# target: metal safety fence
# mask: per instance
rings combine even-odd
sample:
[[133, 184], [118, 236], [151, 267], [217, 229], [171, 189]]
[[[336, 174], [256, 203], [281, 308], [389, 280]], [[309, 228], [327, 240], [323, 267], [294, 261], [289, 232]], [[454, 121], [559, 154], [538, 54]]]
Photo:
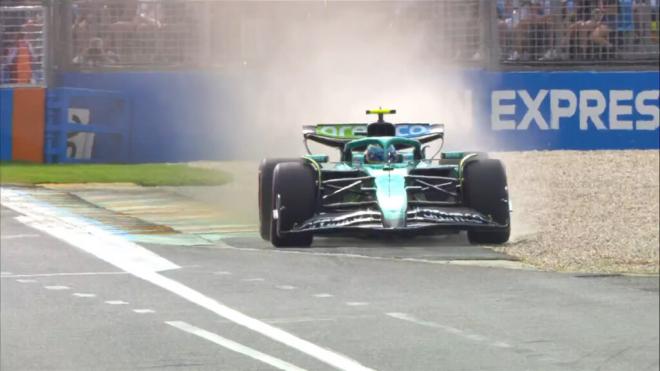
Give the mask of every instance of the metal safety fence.
[[[402, 33], [421, 28], [435, 59], [467, 60], [482, 61], [480, 48], [484, 47], [482, 25], [487, 23], [490, 6], [482, 0], [398, 1], [289, 1], [137, 0], [133, 1], [113, 0], [73, 0], [71, 4], [72, 33], [71, 37], [72, 53], [71, 64], [83, 68], [106, 68], [200, 66], [267, 63], [270, 55], [285, 43], [302, 35], [312, 33], [320, 40], [327, 40], [345, 31], [341, 28], [327, 26], [335, 20], [345, 19], [350, 23], [358, 22], [367, 25], [377, 23], [382, 33], [394, 29]], [[351, 38], [370, 37], [375, 30], [358, 30]]]
[[0, 6], [0, 85], [5, 86], [38, 85], [44, 85], [46, 81], [47, 51], [47, 24], [46, 9], [42, 6]]
[[83, 0], [71, 2], [69, 18], [72, 20], [70, 40], [71, 45], [69, 58], [72, 65], [83, 68], [96, 67], [113, 67], [194, 66], [199, 64], [200, 41], [204, 30], [199, 27], [198, 19], [202, 18], [202, 2], [186, 1], [150, 1]]
[[643, 62], [658, 63], [658, 0], [497, 0], [497, 25], [502, 63], [548, 65], [590, 63], [638, 63]]
[[283, 52], [300, 53], [299, 58], [305, 59], [305, 48], [286, 48], [306, 42], [341, 49], [342, 44], [332, 44], [343, 31], [346, 43], [363, 41], [368, 47], [376, 35], [388, 42], [403, 38], [401, 45], [421, 42], [422, 58], [438, 63], [468, 65], [479, 67], [516, 69], [531, 65], [537, 68], [560, 69], [583, 65], [595, 68], [634, 64], [654, 68], [658, 62], [658, 0], [513, 0], [355, 1], [235, 1], [210, 0], [2, 0], [0, 8], [1, 84], [44, 84], [49, 70], [117, 70], [240, 66], [268, 64], [272, 55]]

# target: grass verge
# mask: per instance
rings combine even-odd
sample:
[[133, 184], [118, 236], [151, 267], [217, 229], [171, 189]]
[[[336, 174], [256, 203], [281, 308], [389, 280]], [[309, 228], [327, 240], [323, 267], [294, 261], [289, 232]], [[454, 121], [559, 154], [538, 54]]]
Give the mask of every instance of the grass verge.
[[0, 184], [6, 185], [11, 184], [30, 185], [48, 183], [132, 183], [147, 186], [219, 185], [230, 182], [232, 178], [229, 173], [217, 170], [193, 167], [183, 164], [50, 164], [46, 165], [8, 162], [0, 164]]

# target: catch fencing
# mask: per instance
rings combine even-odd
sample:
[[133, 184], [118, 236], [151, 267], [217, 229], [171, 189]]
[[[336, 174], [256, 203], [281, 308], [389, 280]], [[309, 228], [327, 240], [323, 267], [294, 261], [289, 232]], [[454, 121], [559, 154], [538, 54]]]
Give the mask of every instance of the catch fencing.
[[[277, 52], [285, 40], [292, 40], [350, 14], [360, 15], [350, 23], [378, 24], [377, 29], [386, 38], [396, 35], [406, 35], [413, 41], [422, 40], [426, 53], [423, 58], [438, 64], [456, 64], [481, 68], [514, 70], [527, 68], [568, 69], [584, 66], [594, 69], [626, 69], [631, 67], [656, 68], [658, 61], [658, 0], [447, 0], [425, 1], [233, 1], [207, 0], [45, 0], [41, 1], [5, 0], [0, 8], [2, 84], [45, 84], [49, 71], [174, 69], [250, 66], [267, 64], [273, 52]], [[314, 35], [320, 44], [332, 38], [336, 29], [329, 28]], [[364, 34], [354, 33], [354, 39], [373, 35], [373, 29], [367, 29]]]
[[499, 49], [502, 63], [513, 65], [527, 64], [556, 66], [582, 64], [595, 64], [606, 65], [614, 63], [625, 64], [658, 63], [658, 15], [657, 0], [601, 0], [595, 1], [573, 0], [497, 0], [497, 25], [499, 41]]
[[37, 86], [46, 84], [47, 49], [48, 33], [46, 8], [42, 6], [0, 6], [0, 86]]

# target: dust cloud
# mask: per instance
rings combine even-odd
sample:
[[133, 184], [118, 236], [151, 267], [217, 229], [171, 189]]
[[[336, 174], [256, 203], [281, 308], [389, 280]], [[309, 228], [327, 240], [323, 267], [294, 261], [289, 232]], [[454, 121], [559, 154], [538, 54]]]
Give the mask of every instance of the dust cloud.
[[[446, 124], [447, 144], [452, 148], [461, 148], [470, 135], [473, 113], [471, 94], [461, 76], [461, 70], [466, 66], [453, 63], [459, 53], [448, 45], [447, 25], [443, 24], [452, 14], [443, 13], [438, 18], [438, 3], [425, 1], [329, 1], [300, 1], [296, 2], [232, 2], [232, 9], [215, 17], [233, 17], [241, 22], [240, 69], [238, 101], [234, 108], [239, 121], [232, 135], [232, 158], [243, 160], [256, 160], [266, 157], [297, 156], [303, 154], [301, 126], [316, 123], [369, 122], [375, 119], [364, 114], [367, 108], [397, 108], [398, 114], [389, 119], [394, 122], [429, 122]], [[334, 151], [326, 148], [325, 153]]]

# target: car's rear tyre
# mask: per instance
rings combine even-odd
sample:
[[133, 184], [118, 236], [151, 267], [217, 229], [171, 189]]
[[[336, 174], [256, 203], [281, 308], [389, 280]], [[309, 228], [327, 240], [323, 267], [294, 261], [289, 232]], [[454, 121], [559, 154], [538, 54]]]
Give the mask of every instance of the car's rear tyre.
[[263, 159], [259, 167], [258, 180], [258, 203], [259, 211], [260, 233], [263, 240], [270, 241], [270, 230], [272, 222], [272, 195], [273, 173], [277, 164], [285, 162], [290, 162], [301, 161], [298, 159], [292, 158], [290, 159]]
[[494, 230], [468, 230], [468, 238], [471, 244], [503, 244], [509, 240], [511, 230], [508, 191], [505, 169], [499, 160], [491, 159], [484, 159], [468, 163], [464, 169], [463, 196], [465, 205], [478, 211], [483, 214], [491, 216], [494, 222], [507, 226], [505, 228]]
[[271, 217], [270, 240], [275, 247], [306, 247], [311, 245], [313, 238], [313, 233], [278, 234], [277, 223], [279, 222], [281, 231], [291, 230], [295, 225], [303, 222], [313, 216], [316, 208], [317, 196], [316, 173], [309, 165], [301, 162], [288, 162], [279, 164], [275, 167], [273, 175], [271, 216], [273, 210], [277, 208], [279, 198], [278, 221]]

